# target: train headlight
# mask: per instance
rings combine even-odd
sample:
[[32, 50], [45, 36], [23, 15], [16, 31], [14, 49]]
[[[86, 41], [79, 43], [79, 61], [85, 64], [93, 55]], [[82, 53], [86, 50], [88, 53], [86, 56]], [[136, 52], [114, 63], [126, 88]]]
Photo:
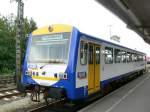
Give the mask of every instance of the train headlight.
[[54, 75], [55, 78], [58, 78], [58, 76], [56, 72]]
[[32, 76], [32, 71], [26, 71], [26, 75]]
[[39, 74], [40, 73], [36, 72], [36, 76], [39, 76]]
[[27, 70], [25, 74], [25, 75], [29, 75]]
[[44, 71], [43, 70], [42, 75], [46, 75], [46, 72]]
[[33, 70], [32, 75], [35, 76], [35, 72]]
[[67, 79], [68, 75], [67, 77], [67, 73], [62, 73], [60, 72], [59, 74], [59, 78], [62, 79]]
[[32, 71], [28, 71], [29, 76], [32, 76]]

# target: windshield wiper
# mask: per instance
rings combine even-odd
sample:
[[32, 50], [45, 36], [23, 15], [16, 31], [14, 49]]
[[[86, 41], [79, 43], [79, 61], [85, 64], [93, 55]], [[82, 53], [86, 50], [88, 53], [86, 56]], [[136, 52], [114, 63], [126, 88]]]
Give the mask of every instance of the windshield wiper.
[[41, 69], [47, 65], [49, 64], [46, 64], [40, 67], [40, 69]]

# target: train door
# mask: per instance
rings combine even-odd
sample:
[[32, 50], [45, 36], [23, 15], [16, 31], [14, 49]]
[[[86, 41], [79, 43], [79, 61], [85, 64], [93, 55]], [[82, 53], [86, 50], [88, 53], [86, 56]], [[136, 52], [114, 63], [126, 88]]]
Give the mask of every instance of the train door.
[[101, 46], [97, 45], [90, 43], [89, 45], [89, 49], [88, 64], [89, 64], [88, 67], [88, 94], [91, 94], [97, 92], [100, 88], [100, 47]]
[[94, 82], [95, 78], [94, 80], [94, 73], [95, 75], [94, 70], [94, 44], [89, 44], [89, 50], [88, 63], [88, 94], [90, 94], [94, 92], [94, 84], [95, 86]]
[[99, 45], [95, 45], [95, 92], [99, 90], [100, 90], [100, 46]]

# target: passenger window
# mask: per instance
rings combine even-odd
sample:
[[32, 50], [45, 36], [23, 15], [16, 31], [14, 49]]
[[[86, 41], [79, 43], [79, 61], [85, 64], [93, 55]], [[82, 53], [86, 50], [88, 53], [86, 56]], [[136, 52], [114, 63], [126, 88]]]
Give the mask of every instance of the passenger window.
[[142, 55], [143, 56], [142, 61], [146, 61], [146, 56]]
[[135, 63], [136, 62], [138, 61], [138, 57], [137, 54], [134, 54]]
[[126, 51], [121, 51], [121, 53], [122, 59], [121, 57], [121, 62], [126, 63]]
[[97, 46], [95, 51], [96, 53], [96, 64], [100, 64], [100, 48], [98, 47]]
[[121, 61], [121, 55], [122, 57], [121, 52], [119, 49], [115, 49], [114, 53], [115, 57], [115, 63], [120, 63]]
[[107, 47], [105, 47], [105, 63], [108, 64], [112, 64], [113, 62], [113, 48]]
[[93, 64], [93, 45], [89, 45], [89, 61], [88, 59], [89, 64]]
[[141, 55], [137, 54], [137, 61], [140, 61], [140, 56]]
[[127, 52], [126, 57], [127, 62], [131, 62], [132, 58], [131, 60], [131, 53], [129, 52]]
[[87, 44], [88, 43], [86, 43], [82, 41], [81, 40], [80, 47], [80, 64], [82, 65], [86, 65], [87, 63], [87, 46], [88, 48]]
[[132, 56], [132, 60], [133, 62], [137, 62], [138, 59], [137, 54], [133, 53]]
[[136, 61], [135, 60], [133, 52], [132, 55], [132, 62]]
[[141, 55], [138, 56], [138, 61], [143, 61], [143, 56]]

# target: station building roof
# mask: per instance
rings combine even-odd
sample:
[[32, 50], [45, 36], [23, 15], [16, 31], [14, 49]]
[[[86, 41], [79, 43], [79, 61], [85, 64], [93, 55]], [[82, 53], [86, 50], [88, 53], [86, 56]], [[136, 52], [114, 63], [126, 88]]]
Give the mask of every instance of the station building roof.
[[96, 0], [108, 9], [115, 14], [127, 24], [127, 27], [133, 30], [140, 35], [143, 39], [143, 40], [149, 44], [150, 44], [150, 5], [149, 7], [150, 3], [150, 0]]

